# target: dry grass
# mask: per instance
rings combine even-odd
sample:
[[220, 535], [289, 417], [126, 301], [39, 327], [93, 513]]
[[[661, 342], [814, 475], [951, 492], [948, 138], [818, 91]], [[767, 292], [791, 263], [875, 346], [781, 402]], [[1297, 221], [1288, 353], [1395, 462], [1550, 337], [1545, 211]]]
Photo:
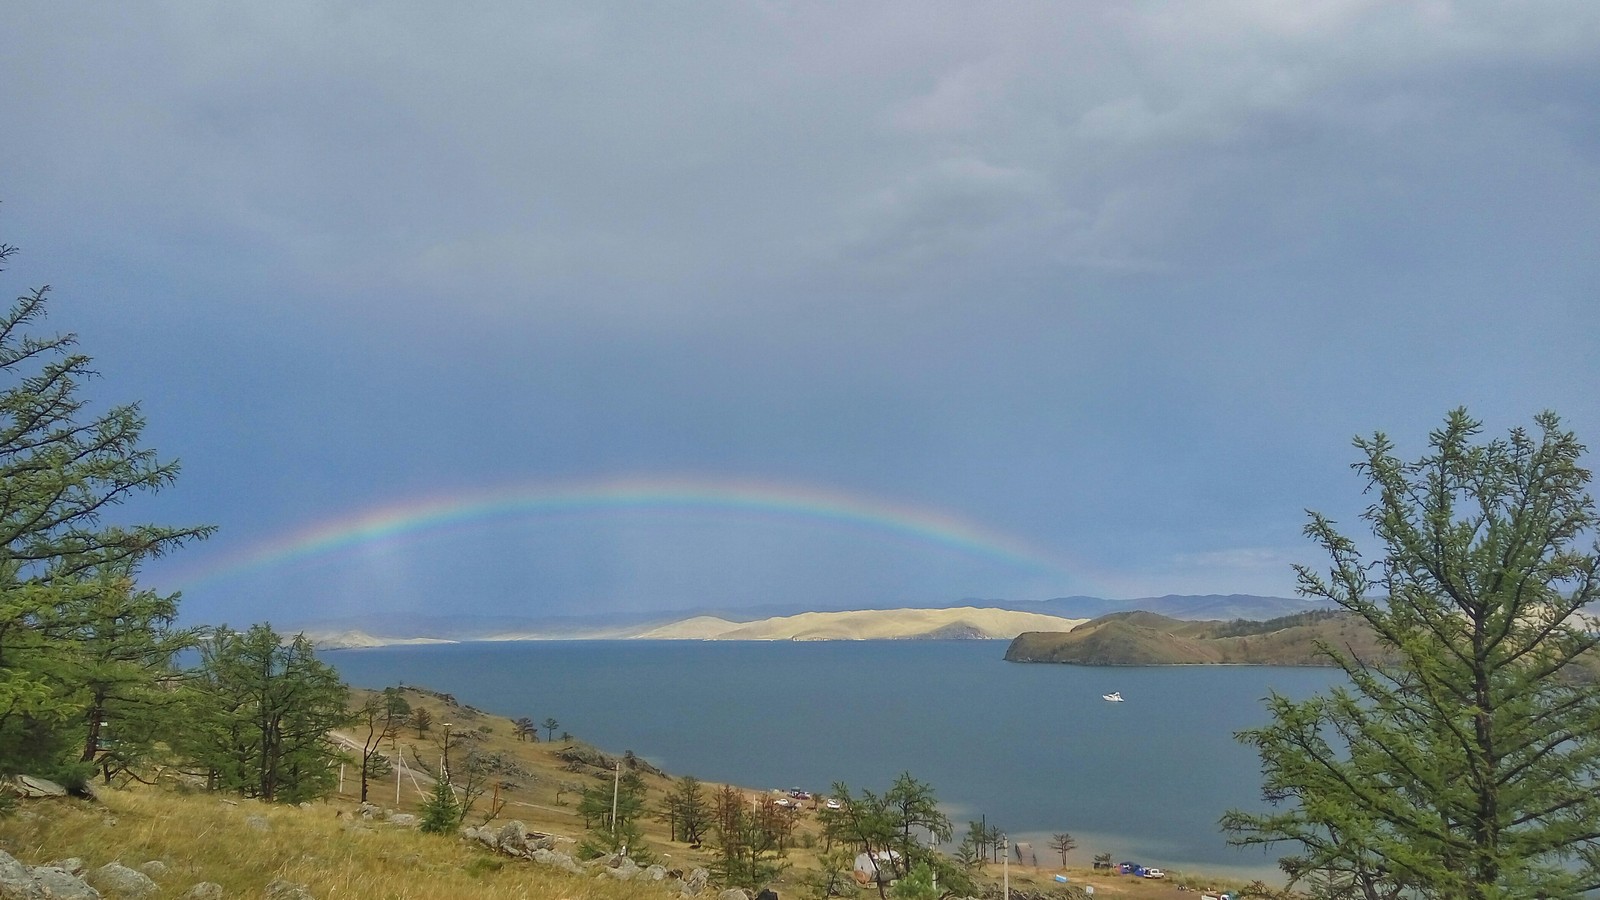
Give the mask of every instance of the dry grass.
[[[658, 884], [579, 876], [487, 853], [464, 842], [339, 814], [354, 806], [337, 802], [313, 804], [307, 809], [247, 801], [225, 801], [214, 795], [144, 789], [106, 792], [100, 805], [80, 800], [24, 803], [17, 814], [0, 821], [0, 847], [32, 866], [75, 855], [92, 868], [117, 860], [134, 868], [149, 860], [162, 860], [172, 871], [160, 879], [162, 898], [176, 898], [198, 881], [216, 881], [228, 897], [260, 897], [266, 885], [277, 878], [306, 885], [318, 899], [413, 900], [468, 897], [489, 900], [667, 898], [667, 892]], [[1065, 871], [1076, 885], [1096, 884], [1098, 896], [1178, 899], [1179, 877], [1160, 882], [1092, 873], [1082, 867], [1037, 869], [1014, 865], [1010, 869], [1013, 888], [1050, 892], [1053, 872]], [[776, 885], [782, 897], [800, 895], [796, 876], [812, 864], [809, 853], [796, 851], [789, 876]], [[989, 866], [985, 876], [999, 882], [1000, 866]], [[876, 897], [875, 891], [862, 891], [860, 898]]]
[[187, 795], [147, 790], [106, 792], [101, 805], [77, 800], [29, 803], [0, 823], [0, 845], [29, 865], [76, 855], [92, 868], [117, 860], [134, 868], [149, 860], [162, 860], [172, 871], [161, 879], [161, 897], [177, 897], [198, 881], [214, 881], [231, 897], [257, 897], [276, 878], [306, 885], [317, 898], [392, 898], [396, 900], [467, 897], [503, 900], [518, 898], [571, 898], [575, 900], [667, 896], [659, 887], [578, 876], [489, 854], [456, 840], [337, 815], [341, 804], [318, 803], [306, 809], [246, 801], [226, 802], [213, 795]]
[[[77, 800], [24, 803], [12, 817], [0, 819], [0, 847], [30, 865], [76, 856], [93, 868], [116, 860], [133, 867], [158, 859], [172, 868], [161, 882], [161, 897], [177, 897], [200, 880], [219, 883], [228, 897], [258, 897], [275, 878], [305, 884], [319, 900], [346, 897], [366, 900], [440, 898], [568, 898], [572, 900], [667, 897], [660, 885], [579, 876], [504, 857], [457, 840], [359, 818], [359, 785], [349, 766], [342, 793], [303, 809], [168, 787], [107, 790], [100, 805]], [[447, 721], [455, 734], [468, 733], [479, 751], [502, 756], [515, 770], [498, 774], [507, 803], [494, 824], [514, 819], [564, 839], [558, 849], [570, 852], [583, 831], [574, 788], [611, 780], [610, 772], [569, 763], [559, 755], [569, 743], [517, 741], [511, 720], [454, 703], [446, 696], [408, 688], [406, 700], [431, 712], [436, 730], [420, 737], [412, 730], [384, 748], [386, 753], [404, 752], [406, 759], [437, 759], [439, 733]], [[1165, 883], [1107, 876], [1076, 867], [1065, 870], [1075, 884], [1094, 883], [1100, 896], [1180, 898], [1176, 878]], [[642, 822], [650, 851], [669, 868], [687, 870], [710, 863], [710, 852], [671, 842], [664, 823]], [[430, 784], [419, 772], [417, 784], [403, 776], [398, 804], [393, 777], [372, 786], [368, 798], [378, 806], [414, 813]], [[788, 856], [789, 869], [775, 886], [784, 897], [802, 896], [799, 877], [816, 866], [815, 852], [797, 847]], [[1055, 869], [1011, 866], [1012, 882], [1018, 888], [1050, 890]], [[671, 785], [666, 777], [646, 776], [653, 808]], [[814, 811], [804, 813], [798, 830], [817, 834]], [[1000, 866], [990, 865], [984, 880], [999, 882]], [[468, 824], [481, 822], [486, 796]], [[360, 742], [363, 732], [349, 729], [344, 736]]]

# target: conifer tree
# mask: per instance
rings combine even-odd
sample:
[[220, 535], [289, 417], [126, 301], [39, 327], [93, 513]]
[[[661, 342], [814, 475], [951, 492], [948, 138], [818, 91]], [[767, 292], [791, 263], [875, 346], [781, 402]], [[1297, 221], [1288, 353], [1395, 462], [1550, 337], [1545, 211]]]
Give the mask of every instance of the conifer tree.
[[669, 823], [674, 839], [693, 844], [701, 843], [711, 819], [710, 808], [702, 784], [692, 776], [685, 775], [678, 779], [663, 801], [660, 817]]
[[131, 578], [119, 571], [99, 572], [82, 621], [73, 630], [68, 650], [75, 661], [68, 673], [83, 708], [84, 741], [80, 761], [97, 764], [108, 782], [114, 773], [132, 770], [148, 759], [157, 745], [182, 726], [178, 718], [182, 697], [173, 689], [182, 677], [176, 666], [176, 654], [198, 644], [198, 630], [175, 628], [176, 598], [136, 589]]
[[268, 624], [256, 624], [243, 634], [220, 627], [201, 645], [202, 659], [192, 684], [190, 724], [178, 739], [179, 747], [208, 771], [213, 786], [269, 801], [296, 802], [322, 796], [335, 786], [341, 752], [328, 738], [329, 729], [349, 724], [348, 690], [331, 667], [316, 659], [311, 643], [301, 634], [286, 643]]
[[[210, 533], [208, 527], [178, 528], [148, 524], [108, 524], [104, 519], [127, 499], [172, 485], [179, 467], [140, 445], [144, 421], [136, 404], [118, 405], [93, 414], [79, 391], [94, 375], [89, 357], [77, 352], [74, 334], [34, 334], [46, 314], [47, 286], [24, 294], [0, 318], [0, 770], [0, 774], [26, 771], [79, 782], [88, 765], [90, 734], [101, 720], [87, 711], [93, 701], [82, 678], [84, 628], [109, 624], [94, 617], [104, 596], [102, 578], [133, 578], [140, 563]], [[176, 600], [133, 591], [126, 598], [170, 604]], [[15, 247], [0, 244], [0, 265], [14, 255]], [[149, 678], [160, 666], [136, 666]], [[116, 677], [119, 684], [134, 671], [126, 668]]]
[[606, 778], [584, 789], [577, 811], [588, 827], [587, 835], [579, 842], [578, 853], [586, 858], [625, 851], [635, 861], [645, 861], [650, 855], [644, 841], [640, 818], [645, 814], [647, 787], [642, 776], [636, 770], [627, 770], [614, 779]]
[[779, 837], [773, 826], [776, 807], [771, 798], [766, 797], [753, 809], [746, 803], [742, 794], [729, 785], [717, 793], [714, 815], [715, 841], [719, 855], [709, 868], [718, 883], [755, 892], [780, 874], [787, 865], [780, 860]]
[[460, 825], [463, 815], [461, 806], [447, 777], [442, 771], [435, 779], [433, 789], [423, 803], [421, 810], [422, 816], [419, 825], [420, 830], [426, 833], [447, 834], [453, 833]]
[[1585, 449], [1552, 412], [1536, 416], [1537, 432], [1513, 429], [1506, 438], [1479, 442], [1481, 424], [1459, 408], [1430, 437], [1428, 451], [1414, 462], [1403, 461], [1385, 434], [1355, 441], [1362, 458], [1355, 466], [1375, 498], [1363, 515], [1383, 556], [1371, 561], [1324, 516], [1313, 514], [1305, 530], [1332, 558], [1326, 574], [1298, 566], [1301, 593], [1331, 601], [1369, 624], [1398, 663], [1380, 666], [1332, 646], [1323, 649], [1348, 677], [1348, 685], [1299, 703], [1275, 694], [1268, 700], [1271, 724], [1239, 735], [1261, 753], [1265, 797], [1279, 807], [1266, 813], [1229, 812], [1222, 822], [1235, 844], [1297, 844], [1279, 864], [1295, 881], [1315, 874], [1370, 899], [1413, 895], [1444, 898], [1574, 897], [1600, 888], [1600, 704], [1589, 666], [1600, 638], [1583, 612], [1600, 594], [1600, 548], [1595, 545], [1596, 511], [1580, 459]]
[[858, 851], [867, 853], [885, 876], [878, 879], [880, 897], [887, 897], [884, 881], [905, 877], [916, 862], [926, 862], [938, 873], [942, 882], [953, 890], [971, 883], [964, 868], [930, 849], [926, 843], [948, 841], [952, 835], [951, 821], [939, 808], [932, 787], [903, 772], [883, 795], [864, 789], [856, 796], [844, 783], [834, 783], [831, 794], [843, 801], [839, 810], [824, 809], [818, 814], [826, 836]]

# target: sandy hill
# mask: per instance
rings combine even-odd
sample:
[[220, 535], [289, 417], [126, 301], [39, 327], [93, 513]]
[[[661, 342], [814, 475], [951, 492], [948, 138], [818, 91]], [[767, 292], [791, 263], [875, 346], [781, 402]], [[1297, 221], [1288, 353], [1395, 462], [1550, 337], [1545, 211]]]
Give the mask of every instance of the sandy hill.
[[741, 627], [739, 623], [713, 616], [697, 616], [649, 629], [632, 636], [638, 639], [667, 640], [710, 640], [730, 630]]
[[457, 643], [456, 641], [436, 638], [403, 638], [375, 636], [360, 630], [348, 630], [339, 632], [323, 632], [305, 631], [305, 636], [310, 639], [316, 648], [325, 650], [367, 648], [402, 645], [415, 645]]
[[1057, 662], [1090, 665], [1245, 664], [1272, 665], [1329, 665], [1317, 648], [1318, 641], [1351, 651], [1372, 662], [1386, 659], [1368, 625], [1345, 612], [1315, 611], [1262, 622], [1181, 621], [1146, 612], [1120, 613], [1094, 619], [1068, 632], [1020, 634], [1007, 649], [1006, 660], [1025, 662]]
[[708, 617], [698, 617], [636, 634], [638, 639], [768, 640], [1008, 639], [1029, 630], [1070, 630], [1086, 620], [1006, 610], [963, 607], [948, 609], [915, 609], [814, 612], [772, 618], [741, 624]]

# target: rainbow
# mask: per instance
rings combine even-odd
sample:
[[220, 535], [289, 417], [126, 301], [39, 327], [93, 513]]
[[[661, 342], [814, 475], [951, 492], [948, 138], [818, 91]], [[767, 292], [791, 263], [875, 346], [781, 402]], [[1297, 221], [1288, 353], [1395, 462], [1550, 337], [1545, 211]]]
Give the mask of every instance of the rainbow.
[[693, 478], [654, 478], [525, 485], [417, 499], [367, 510], [279, 535], [216, 559], [177, 577], [177, 587], [188, 588], [362, 547], [427, 533], [500, 520], [618, 510], [713, 511], [860, 529], [955, 551], [1024, 570], [1061, 577], [1071, 577], [1061, 561], [1019, 539], [986, 529], [940, 511], [846, 494], [815, 487], [759, 481]]

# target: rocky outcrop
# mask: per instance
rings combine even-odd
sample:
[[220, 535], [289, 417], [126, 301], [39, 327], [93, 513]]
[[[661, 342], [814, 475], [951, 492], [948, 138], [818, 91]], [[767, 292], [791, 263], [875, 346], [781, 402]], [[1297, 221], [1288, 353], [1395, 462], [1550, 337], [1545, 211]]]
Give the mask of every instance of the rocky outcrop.
[[[141, 900], [159, 895], [161, 889], [149, 875], [166, 876], [171, 867], [161, 860], [147, 861], [140, 866], [141, 871], [114, 862], [85, 873], [85, 866], [79, 858], [57, 860], [45, 865], [29, 867], [0, 849], [0, 900], [125, 900]], [[263, 896], [269, 900], [316, 900], [307, 887], [280, 880], [267, 885]], [[211, 882], [199, 882], [178, 896], [183, 900], [222, 900], [225, 894], [221, 885]]]
[[46, 896], [44, 888], [24, 865], [4, 851], [0, 849], [0, 900], [45, 900]]
[[709, 882], [709, 871], [703, 868], [694, 868], [686, 878], [679, 873], [676, 878], [669, 880], [666, 886], [669, 892], [675, 892], [687, 897], [694, 897], [700, 895], [705, 889]]
[[584, 767], [589, 767], [601, 769], [611, 769], [615, 767], [615, 759], [593, 748], [575, 744], [568, 746], [557, 752], [557, 757], [567, 762], [569, 770], [577, 771]]
[[31, 873], [45, 891], [45, 895], [53, 900], [99, 900], [103, 895], [83, 880], [80, 876], [64, 869], [51, 866], [40, 866], [32, 868]]
[[571, 855], [548, 849], [540, 849], [533, 852], [529, 857], [532, 862], [559, 869], [577, 875], [586, 874], [585, 870], [575, 861]]
[[356, 817], [363, 823], [378, 821], [397, 827], [410, 828], [417, 827], [420, 821], [417, 815], [406, 813], [401, 813], [391, 809], [382, 808], [370, 803], [364, 802], [357, 808]]
[[553, 851], [555, 844], [555, 836], [546, 833], [528, 830], [525, 824], [517, 820], [511, 820], [497, 830], [486, 827], [469, 826], [460, 830], [462, 840], [478, 843], [493, 851], [516, 858], [532, 859], [537, 851]]
[[612, 858], [609, 862], [601, 871], [603, 875], [607, 875], [619, 881], [631, 881], [643, 870], [630, 857], [620, 856]]

